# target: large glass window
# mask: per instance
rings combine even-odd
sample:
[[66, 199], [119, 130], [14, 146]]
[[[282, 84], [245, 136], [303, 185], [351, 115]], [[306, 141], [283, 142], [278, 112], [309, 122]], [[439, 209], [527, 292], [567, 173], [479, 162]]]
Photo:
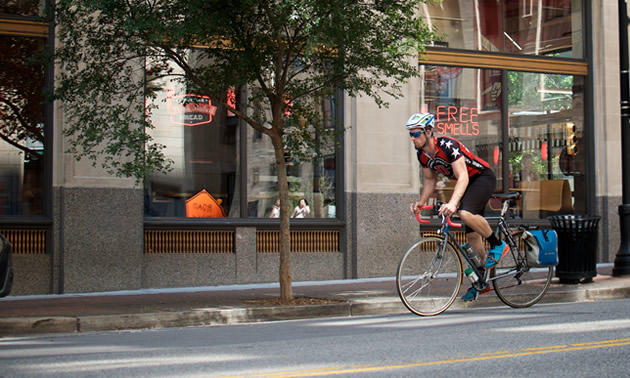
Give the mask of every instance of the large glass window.
[[585, 213], [586, 195], [585, 191], [584, 148], [582, 140], [584, 125], [583, 78], [579, 76], [514, 72], [508, 72], [509, 94], [509, 159], [511, 188], [524, 193], [521, 208], [523, 216], [527, 218], [543, 218], [549, 215], [572, 213]]
[[[444, 135], [458, 139], [476, 155], [487, 161], [498, 177], [497, 191], [509, 190], [522, 192], [523, 196], [517, 205], [516, 216], [530, 219], [546, 219], [548, 215], [574, 213], [582, 214], [586, 212], [586, 192], [583, 133], [584, 127], [584, 78], [580, 76], [434, 66], [419, 66], [423, 74], [423, 85], [420, 94], [421, 111], [428, 111], [436, 114], [435, 132], [437, 136]], [[441, 177], [437, 191], [438, 199], [447, 201], [452, 193], [454, 182]], [[503, 92], [501, 75], [506, 75], [508, 84], [507, 93]], [[508, 114], [501, 113], [503, 99], [507, 99]], [[502, 126], [507, 122], [509, 135], [502, 135]], [[490, 209], [498, 210], [491, 201]], [[505, 155], [509, 161], [502, 161]]]
[[[287, 172], [289, 184], [289, 198], [290, 202], [289, 215], [292, 216], [295, 209], [303, 199], [310, 210], [303, 218], [336, 218], [336, 158], [334, 144], [331, 143], [327, 146], [321, 146], [317, 156], [311, 160], [302, 162], [287, 158]], [[278, 213], [272, 210], [278, 199], [278, 192], [274, 150], [269, 137], [249, 128], [248, 135], [248, 217], [276, 217]], [[333, 97], [321, 100], [321, 106], [320, 110], [325, 129], [335, 129], [335, 102]]]
[[[461, 142], [474, 154], [489, 163], [499, 180], [498, 187], [500, 189], [502, 176], [499, 149], [501, 141], [501, 72], [497, 70], [486, 70], [454, 67], [432, 66], [419, 66], [423, 73], [423, 85], [420, 94], [421, 111], [427, 111], [436, 115], [435, 136], [447, 136], [455, 138]], [[439, 179], [437, 190], [439, 200], [448, 200], [453, 190], [454, 182], [443, 177]]]
[[[278, 197], [277, 174], [275, 166], [275, 154], [270, 138], [242, 122], [217, 101], [188, 91], [184, 82], [176, 78], [163, 78], [151, 77], [150, 64], [147, 73], [147, 89], [151, 95], [147, 103], [154, 129], [148, 131], [156, 142], [165, 146], [166, 157], [173, 161], [172, 171], [165, 174], [154, 174], [147, 183], [145, 189], [145, 215], [153, 217], [218, 218], [239, 218], [243, 214], [252, 218], [270, 218]], [[317, 143], [319, 149], [318, 156], [308, 161], [293, 159], [287, 154], [286, 158], [291, 206], [290, 213], [304, 199], [310, 211], [303, 218], [336, 218], [336, 149], [334, 144]], [[336, 107], [333, 97], [321, 101], [320, 118], [324, 122], [324, 130], [336, 130], [335, 117]], [[241, 100], [238, 91], [229, 90], [226, 94], [240, 108]], [[245, 187], [240, 184], [241, 176], [240, 168], [244, 159], [246, 168]], [[251, 105], [248, 111], [255, 117], [266, 109]], [[247, 140], [240, 141], [244, 131]], [[176, 67], [172, 67], [174, 75], [178, 74]], [[309, 130], [317, 131], [304, 124]]]
[[34, 58], [45, 49], [45, 39], [5, 36], [0, 36], [0, 65], [2, 69], [0, 73], [0, 216], [13, 215], [44, 215], [45, 162], [45, 108], [43, 94], [45, 82], [43, 65]]
[[165, 156], [173, 162], [171, 171], [166, 174], [154, 174], [146, 185], [145, 212], [146, 216], [204, 218], [239, 217], [240, 206], [238, 195], [239, 122], [236, 117], [216, 100], [188, 91], [186, 84], [177, 78], [178, 70], [173, 66], [174, 76], [170, 78], [158, 78], [152, 77], [149, 70], [147, 76], [147, 88], [153, 96], [149, 102], [154, 129], [148, 131], [157, 142], [165, 146]]
[[442, 36], [442, 41], [436, 42], [436, 46], [481, 51], [535, 55], [559, 56], [580, 59], [584, 58], [582, 20], [582, 0], [443, 0], [437, 5], [422, 5], [421, 11], [429, 24], [435, 27]]

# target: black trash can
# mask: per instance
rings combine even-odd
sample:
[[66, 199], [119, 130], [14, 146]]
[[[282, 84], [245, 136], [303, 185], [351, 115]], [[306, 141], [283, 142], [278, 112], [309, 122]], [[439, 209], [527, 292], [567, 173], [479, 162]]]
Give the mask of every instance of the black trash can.
[[598, 235], [597, 230], [600, 217], [595, 216], [577, 215], [558, 215], [547, 218], [551, 221], [553, 229], [558, 233], [558, 264], [556, 267], [556, 275], [560, 280], [561, 283], [583, 283], [592, 282], [593, 277], [597, 276], [596, 265], [596, 259], [598, 242]]

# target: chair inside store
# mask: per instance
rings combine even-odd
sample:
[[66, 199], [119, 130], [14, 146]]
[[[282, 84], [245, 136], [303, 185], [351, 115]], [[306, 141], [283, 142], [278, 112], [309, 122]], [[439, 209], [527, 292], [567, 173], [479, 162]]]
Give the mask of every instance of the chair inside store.
[[555, 214], [569, 214], [574, 213], [572, 201], [572, 195], [569, 181], [565, 179], [524, 182], [519, 183], [518, 189], [522, 194], [519, 207], [522, 209], [523, 217], [532, 218], [544, 217]]

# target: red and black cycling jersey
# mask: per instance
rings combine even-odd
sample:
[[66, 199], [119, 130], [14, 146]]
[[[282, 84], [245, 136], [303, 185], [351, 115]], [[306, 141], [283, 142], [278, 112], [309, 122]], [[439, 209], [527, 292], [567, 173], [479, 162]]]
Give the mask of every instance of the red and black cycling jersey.
[[417, 150], [417, 155], [422, 167], [428, 167], [446, 176], [451, 179], [456, 179], [451, 163], [464, 156], [468, 172], [469, 177], [473, 178], [486, 168], [489, 168], [489, 164], [469, 151], [467, 147], [457, 140], [449, 137], [434, 137], [436, 153], [434, 159], [422, 149]]

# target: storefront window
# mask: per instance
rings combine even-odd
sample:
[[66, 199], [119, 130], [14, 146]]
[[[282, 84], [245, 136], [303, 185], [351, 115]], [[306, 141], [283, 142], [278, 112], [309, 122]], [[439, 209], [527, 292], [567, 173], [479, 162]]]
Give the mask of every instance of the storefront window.
[[580, 59], [584, 58], [582, 19], [582, 0], [464, 0], [443, 0], [437, 5], [422, 5], [421, 12], [429, 24], [435, 27], [442, 36], [442, 40], [437, 42], [435, 46], [470, 50], [533, 55], [557, 56]]
[[[586, 193], [583, 134], [584, 126], [584, 77], [571, 75], [531, 73], [512, 71], [506, 72], [508, 85], [507, 93], [502, 93], [501, 77], [504, 71], [435, 66], [420, 66], [424, 80], [420, 96], [421, 110], [436, 114], [435, 132], [437, 136], [444, 135], [458, 139], [475, 154], [488, 162], [498, 177], [497, 191], [501, 191], [507, 186], [508, 190], [522, 192], [523, 198], [519, 201], [516, 211], [516, 216], [530, 219], [545, 219], [548, 215], [574, 213], [583, 214], [586, 210]], [[438, 200], [449, 200], [454, 183], [442, 177], [438, 185]], [[501, 103], [503, 97], [508, 99], [508, 136], [502, 136], [501, 129], [502, 122]], [[507, 147], [508, 171], [503, 175], [503, 153]]]
[[[278, 190], [274, 151], [270, 138], [245, 124], [218, 102], [212, 99], [189, 92], [183, 83], [176, 79], [154, 78], [147, 70], [147, 88], [150, 92], [147, 109], [151, 110], [151, 120], [156, 128], [148, 131], [156, 142], [165, 146], [166, 157], [173, 162], [172, 170], [165, 174], [154, 174], [145, 186], [145, 215], [152, 217], [203, 218], [240, 218], [244, 208], [249, 218], [271, 218], [273, 204], [278, 200]], [[311, 211], [304, 218], [336, 218], [336, 149], [334, 143], [323, 143], [316, 157], [307, 161], [291, 158], [287, 151], [286, 159], [289, 188], [290, 214], [303, 198]], [[331, 97], [321, 101], [320, 113], [324, 130], [336, 130], [334, 121], [336, 109], [334, 99]], [[241, 192], [240, 169], [242, 156], [246, 156], [246, 193]], [[233, 89], [225, 93], [239, 107], [241, 101]], [[249, 110], [253, 117], [265, 111], [262, 107], [251, 106]], [[243, 144], [240, 139], [240, 127], [245, 127], [246, 139]], [[317, 139], [316, 128], [309, 128]], [[241, 203], [241, 198], [247, 198], [246, 203]], [[241, 146], [247, 149], [242, 154]]]
[[[303, 199], [310, 210], [303, 218], [336, 218], [336, 160], [334, 144], [331, 142], [329, 146], [324, 146], [317, 156], [311, 160], [302, 162], [287, 158], [287, 172], [289, 184], [289, 216], [293, 215], [294, 210]], [[276, 172], [274, 151], [269, 137], [249, 128], [248, 135], [248, 217], [275, 217], [277, 213], [271, 211], [278, 200], [277, 171]], [[335, 129], [334, 118], [335, 107], [333, 97], [321, 101], [321, 111], [325, 129]]]
[[524, 218], [545, 218], [552, 214], [585, 213], [586, 193], [583, 135], [584, 125], [584, 117], [583, 78], [579, 76], [514, 72], [508, 72], [509, 94], [509, 159], [511, 188], [524, 193], [520, 209]]
[[[303, 200], [309, 211], [298, 216], [296, 211], [295, 217], [314, 218], [336, 218], [336, 181], [335, 177], [336, 165], [335, 149], [333, 141], [327, 140], [331, 143], [325, 143], [326, 137], [321, 137], [322, 142], [314, 158], [302, 161], [290, 158], [290, 154], [287, 150], [285, 161], [287, 165], [287, 172], [289, 188], [289, 216], [294, 215], [295, 208], [299, 206], [300, 201]], [[277, 217], [278, 213], [273, 211], [273, 207], [277, 204], [278, 198], [277, 172], [275, 165], [275, 154], [270, 138], [263, 134], [249, 128], [248, 135], [248, 217]], [[335, 130], [335, 102], [333, 97], [328, 97], [319, 101], [320, 119], [324, 130]], [[312, 138], [321, 139], [315, 128], [309, 128], [312, 132]]]
[[235, 116], [213, 99], [188, 91], [184, 83], [176, 79], [151, 77], [149, 70], [147, 76], [148, 88], [154, 96], [148, 100], [152, 123], [156, 127], [148, 131], [157, 143], [165, 145], [165, 156], [173, 162], [171, 171], [166, 174], [154, 174], [146, 185], [145, 204], [145, 215], [163, 217], [210, 218], [239, 217], [240, 213], [238, 190], [239, 122]]
[[[500, 148], [501, 144], [501, 72], [497, 70], [485, 70], [456, 67], [430, 66], [420, 66], [424, 81], [420, 94], [421, 111], [427, 111], [436, 114], [435, 135], [452, 137], [460, 141], [474, 154], [489, 163], [498, 178], [497, 189], [501, 188], [501, 181], [502, 177]], [[454, 185], [453, 181], [440, 176], [437, 188], [438, 200], [449, 201]]]
[[44, 215], [45, 161], [45, 108], [43, 96], [45, 82], [43, 66], [33, 58], [45, 49], [45, 39], [0, 36], [0, 65], [2, 69], [0, 73], [0, 216], [13, 215]]

